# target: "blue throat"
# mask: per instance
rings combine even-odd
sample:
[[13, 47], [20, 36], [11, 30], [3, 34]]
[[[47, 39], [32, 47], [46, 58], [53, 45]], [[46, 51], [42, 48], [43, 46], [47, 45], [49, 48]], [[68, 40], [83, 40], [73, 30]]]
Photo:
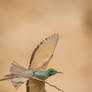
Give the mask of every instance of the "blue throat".
[[52, 71], [54, 72], [50, 72], [49, 75], [50, 76], [52, 76], [56, 74], [56, 72]]

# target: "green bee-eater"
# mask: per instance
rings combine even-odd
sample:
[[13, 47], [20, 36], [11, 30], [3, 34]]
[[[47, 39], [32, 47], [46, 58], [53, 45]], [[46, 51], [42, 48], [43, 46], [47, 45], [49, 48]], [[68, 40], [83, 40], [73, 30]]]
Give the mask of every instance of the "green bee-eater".
[[49, 62], [53, 56], [54, 51], [56, 47], [59, 37], [58, 34], [54, 34], [52, 35], [47, 38], [46, 38], [35, 48], [31, 57], [30, 64], [28, 69], [26, 69], [15, 62], [12, 63], [10, 69], [10, 74], [5, 76], [5, 78], [0, 80], [1, 81], [10, 79], [13, 84], [13, 85], [15, 88], [19, 88], [24, 82], [27, 82], [26, 87], [27, 85], [27, 92], [45, 92], [45, 82], [37, 80], [35, 78], [43, 80], [45, 80], [49, 77], [56, 74], [57, 73], [61, 73], [63, 72], [58, 72], [57, 70], [50, 68], [51, 69], [46, 69], [47, 66]]

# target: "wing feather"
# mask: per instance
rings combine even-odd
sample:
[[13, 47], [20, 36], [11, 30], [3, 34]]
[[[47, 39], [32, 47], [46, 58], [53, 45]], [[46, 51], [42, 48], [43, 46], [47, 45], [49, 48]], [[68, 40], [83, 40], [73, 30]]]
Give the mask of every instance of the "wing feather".
[[[47, 38], [44, 39], [46, 40], [41, 41], [39, 45], [35, 48], [31, 57], [29, 68], [29, 69], [33, 68], [31, 69], [46, 69], [47, 66], [49, 62], [53, 56], [54, 51], [56, 47], [59, 37], [58, 34], [54, 34], [52, 35]], [[26, 86], [26, 92], [46, 92], [45, 87], [45, 83], [43, 82], [32, 79], [33, 80], [28, 80]]]
[[30, 68], [37, 69], [46, 69], [47, 66], [52, 57], [57, 44], [59, 37], [59, 35], [58, 34], [54, 34], [46, 38], [44, 39], [46, 40], [41, 41], [39, 45], [35, 48], [31, 57], [29, 68], [30, 70]]

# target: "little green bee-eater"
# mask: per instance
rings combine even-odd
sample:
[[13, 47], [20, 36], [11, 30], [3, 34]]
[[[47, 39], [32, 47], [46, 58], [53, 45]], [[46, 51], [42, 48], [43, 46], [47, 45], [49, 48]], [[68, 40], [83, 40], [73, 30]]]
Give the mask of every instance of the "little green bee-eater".
[[27, 90], [25, 91], [30, 92], [46, 92], [45, 89], [45, 82], [39, 80], [45, 80], [49, 78], [51, 76], [55, 75], [57, 73], [61, 73], [63, 72], [58, 72], [58, 71], [52, 68], [48, 69], [46, 69], [47, 66], [49, 62], [53, 56], [54, 51], [56, 47], [59, 37], [59, 35], [58, 34], [54, 34], [46, 38], [35, 48], [31, 57], [30, 64], [28, 69], [26, 69], [14, 61], [11, 65], [10, 70], [10, 74], [4, 76], [6, 77], [0, 80], [0, 81], [7, 80], [9, 80], [10, 79], [12, 83], [15, 88], [19, 88], [23, 83], [27, 82], [26, 85]]

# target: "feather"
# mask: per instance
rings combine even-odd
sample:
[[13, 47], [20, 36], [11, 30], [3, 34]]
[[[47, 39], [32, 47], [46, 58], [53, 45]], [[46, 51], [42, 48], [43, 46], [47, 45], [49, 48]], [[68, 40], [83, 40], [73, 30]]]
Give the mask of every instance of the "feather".
[[25, 69], [25, 68], [21, 66], [17, 63], [14, 61], [13, 61], [11, 65], [12, 65], [10, 68], [11, 75], [12, 74], [19, 74], [25, 71], [26, 70], [28, 69]]
[[19, 75], [26, 70], [28, 70], [18, 64], [14, 61], [13, 61], [11, 65], [10, 70], [11, 74], [5, 75], [5, 78], [1, 79], [0, 80], [1, 81], [7, 80], [11, 79], [11, 81], [13, 85], [15, 88], [19, 88], [22, 84], [28, 80], [28, 78], [21, 78], [23, 77]]
[[38, 69], [46, 69], [47, 66], [49, 62], [53, 56], [54, 51], [56, 47], [57, 43], [59, 39], [59, 35], [58, 34], [54, 34], [50, 36], [46, 38], [44, 38], [46, 39], [41, 42], [40, 43], [34, 50], [32, 55], [31, 58], [30, 62], [29, 69], [33, 68]]
[[28, 78], [15, 78], [11, 80], [12, 83], [15, 88], [17, 89], [23, 84], [26, 82], [27, 82]]

